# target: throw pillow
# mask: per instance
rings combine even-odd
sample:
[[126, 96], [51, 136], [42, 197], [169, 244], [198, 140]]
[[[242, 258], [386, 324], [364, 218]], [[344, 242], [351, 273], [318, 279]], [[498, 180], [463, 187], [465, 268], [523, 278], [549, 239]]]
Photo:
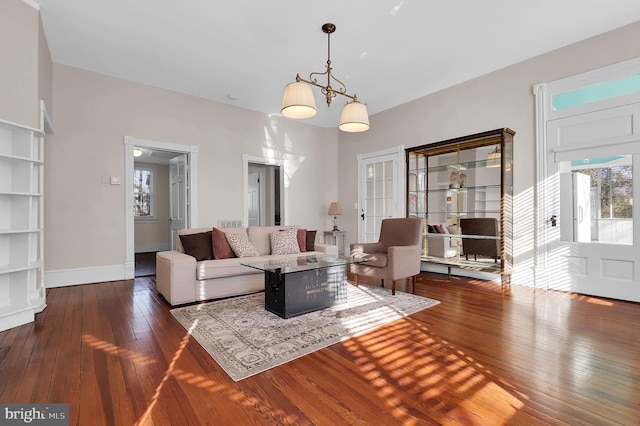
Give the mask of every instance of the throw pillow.
[[306, 229], [299, 228], [298, 230], [297, 228], [297, 240], [300, 252], [305, 252], [307, 251], [306, 244], [306, 235], [307, 233]]
[[306, 251], [314, 251], [315, 249], [315, 242], [317, 230], [307, 230], [306, 233]]
[[441, 225], [440, 224], [436, 224], [435, 226], [434, 224], [437, 233], [443, 234], [445, 233]]
[[213, 259], [212, 242], [212, 231], [201, 233], [179, 235], [185, 254], [195, 257], [197, 261]]
[[428, 225], [428, 233], [437, 233], [437, 231], [434, 225]]
[[290, 229], [277, 232], [272, 232], [270, 235], [271, 249], [271, 253], [275, 255], [293, 254], [300, 253], [297, 236], [297, 229]]
[[227, 240], [224, 232], [219, 229], [214, 227], [212, 231], [212, 240], [213, 254], [215, 259], [220, 259], [231, 258], [236, 257]]
[[448, 225], [447, 228], [449, 232], [449, 234], [457, 234], [457, 224], [453, 223], [455, 224]]
[[228, 242], [235, 255], [240, 258], [245, 257], [254, 257], [259, 255], [259, 254], [253, 245], [249, 241], [245, 235], [232, 233], [227, 233], [229, 234], [225, 234]]

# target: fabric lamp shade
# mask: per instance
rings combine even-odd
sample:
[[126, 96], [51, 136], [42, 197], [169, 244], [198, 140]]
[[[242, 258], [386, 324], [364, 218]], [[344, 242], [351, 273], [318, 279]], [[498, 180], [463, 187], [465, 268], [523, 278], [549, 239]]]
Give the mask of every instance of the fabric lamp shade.
[[370, 128], [369, 119], [366, 107], [366, 105], [354, 100], [353, 102], [347, 103], [343, 108], [340, 120], [339, 129], [346, 132], [361, 132], [366, 131]]
[[342, 215], [343, 213], [341, 206], [339, 202], [332, 202], [329, 209], [328, 215], [332, 215], [334, 216], [338, 215]]
[[300, 119], [310, 118], [316, 115], [316, 106], [314, 97], [311, 88], [308, 84], [301, 82], [289, 83], [285, 88], [282, 103], [281, 114], [287, 118]]

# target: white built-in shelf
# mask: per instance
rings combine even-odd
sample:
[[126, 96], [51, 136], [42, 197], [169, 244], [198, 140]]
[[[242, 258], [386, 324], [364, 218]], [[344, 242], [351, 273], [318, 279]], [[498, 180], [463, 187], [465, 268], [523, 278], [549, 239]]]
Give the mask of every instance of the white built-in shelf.
[[40, 130], [0, 120], [0, 331], [11, 328], [34, 321], [35, 315], [43, 310], [46, 304], [43, 268], [43, 228], [44, 148], [43, 143], [44, 133]]

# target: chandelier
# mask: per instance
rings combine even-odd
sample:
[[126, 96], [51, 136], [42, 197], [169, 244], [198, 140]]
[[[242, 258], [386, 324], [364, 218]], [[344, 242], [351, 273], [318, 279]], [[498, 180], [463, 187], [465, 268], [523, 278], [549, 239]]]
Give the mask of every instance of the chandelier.
[[[325, 72], [311, 72], [308, 80], [301, 78], [299, 74], [296, 75], [296, 81], [287, 85], [284, 91], [281, 112], [286, 118], [301, 119], [313, 117], [316, 113], [316, 105], [311, 86], [319, 87], [326, 100], [327, 107], [338, 94], [350, 99], [343, 108], [340, 120], [339, 129], [346, 132], [362, 132], [368, 130], [370, 126], [366, 105], [359, 102], [355, 94], [353, 96], [346, 93], [346, 86], [332, 74], [330, 55], [330, 35], [337, 29], [333, 23], [327, 23], [322, 26], [322, 31], [327, 34], [328, 44], [328, 58]], [[323, 76], [327, 76], [327, 86], [318, 83], [316, 76]], [[332, 87], [332, 81], [338, 84], [337, 88]]]

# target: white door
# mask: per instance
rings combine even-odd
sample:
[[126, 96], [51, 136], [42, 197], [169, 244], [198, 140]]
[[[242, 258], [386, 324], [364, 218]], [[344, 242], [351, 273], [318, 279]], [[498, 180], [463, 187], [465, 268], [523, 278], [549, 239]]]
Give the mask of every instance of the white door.
[[247, 195], [248, 223], [249, 226], [260, 226], [261, 199], [260, 188], [260, 173], [250, 171], [248, 175], [248, 191]]
[[547, 205], [542, 207], [547, 214], [545, 240], [546, 275], [548, 288], [625, 300], [640, 302], [640, 236], [638, 209], [633, 207], [633, 198], [637, 200], [640, 194], [636, 168], [640, 160], [640, 134], [637, 130], [640, 124], [640, 105], [630, 105], [549, 121], [547, 125], [547, 171], [543, 189], [546, 193]]
[[404, 162], [404, 148], [399, 146], [396, 150], [359, 156], [359, 169], [358, 238], [358, 242], [378, 242], [382, 219], [404, 216], [403, 204], [400, 200], [403, 186], [401, 177], [403, 173], [402, 166]]
[[187, 188], [187, 154], [182, 154], [170, 160], [170, 217], [171, 249], [175, 250], [179, 230], [188, 227], [187, 218], [188, 200], [186, 200]]

